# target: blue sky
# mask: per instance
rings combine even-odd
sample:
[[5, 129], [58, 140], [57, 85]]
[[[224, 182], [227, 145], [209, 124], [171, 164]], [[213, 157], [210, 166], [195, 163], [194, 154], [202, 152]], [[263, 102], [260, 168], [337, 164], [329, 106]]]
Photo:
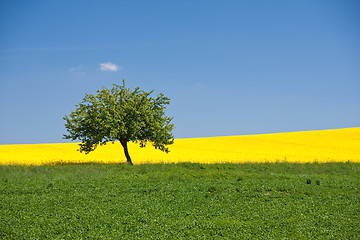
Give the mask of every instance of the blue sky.
[[145, 90], [155, 89], [155, 93], [162, 92], [172, 99], [166, 114], [174, 117], [173, 121], [176, 127], [174, 134], [176, 138], [236, 135], [356, 127], [360, 127], [360, 13], [360, 2], [343, 0], [265, 1], [52, 1], [35, 1], [2, 0], [0, 6], [0, 144], [68, 142], [61, 137], [66, 131], [62, 117], [74, 110], [74, 105], [80, 102], [85, 93], [94, 93], [103, 86], [110, 87], [124, 78], [129, 88], [139, 86]]

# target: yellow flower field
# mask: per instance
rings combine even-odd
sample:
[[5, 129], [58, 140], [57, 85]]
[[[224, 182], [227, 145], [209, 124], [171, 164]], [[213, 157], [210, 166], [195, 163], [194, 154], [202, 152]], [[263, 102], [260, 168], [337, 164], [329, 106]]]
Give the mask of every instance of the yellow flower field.
[[[239, 163], [250, 162], [254, 163], [265, 162], [296, 162], [300, 163], [315, 162], [360, 162], [360, 127], [342, 129], [298, 132], [254, 135], [199, 138], [176, 139], [174, 144], [170, 146], [170, 153], [167, 154], [153, 148], [150, 143], [146, 148], [140, 148], [138, 144], [132, 143], [129, 144], [129, 151], [134, 164], [151, 163], [176, 163], [181, 162], [204, 163]], [[113, 144], [110, 143], [97, 149], [87, 155], [79, 152], [77, 143], [41, 144], [7, 145], [0, 145], [0, 165], [18, 164], [33, 165], [51, 164], [59, 162], [72, 162], [76, 163], [89, 162], [112, 163], [125, 163], [126, 159], [121, 144], [117, 142]]]

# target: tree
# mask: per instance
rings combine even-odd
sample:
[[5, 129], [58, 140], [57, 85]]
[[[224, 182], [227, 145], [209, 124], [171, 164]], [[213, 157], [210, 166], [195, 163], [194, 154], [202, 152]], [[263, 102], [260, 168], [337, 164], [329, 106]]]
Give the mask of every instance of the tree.
[[133, 165], [128, 149], [127, 143], [130, 141], [140, 143], [140, 147], [145, 147], [148, 141], [156, 148], [167, 153], [170, 152], [166, 146], [174, 142], [172, 131], [175, 125], [171, 123], [172, 118], [165, 115], [164, 110], [171, 100], [161, 93], [155, 98], [150, 97], [154, 90], [147, 92], [141, 90], [137, 86], [133, 92], [125, 86], [124, 79], [122, 85], [113, 84], [112, 90], [102, 86], [102, 90], [98, 90], [96, 95], [90, 94], [86, 94], [81, 103], [75, 105], [76, 109], [67, 116], [63, 118], [66, 122], [65, 126], [69, 134], [64, 134], [64, 139], [81, 140], [80, 147], [80, 152], [88, 153], [95, 150], [98, 145], [104, 145], [108, 142], [120, 141], [122, 145], [128, 164]]

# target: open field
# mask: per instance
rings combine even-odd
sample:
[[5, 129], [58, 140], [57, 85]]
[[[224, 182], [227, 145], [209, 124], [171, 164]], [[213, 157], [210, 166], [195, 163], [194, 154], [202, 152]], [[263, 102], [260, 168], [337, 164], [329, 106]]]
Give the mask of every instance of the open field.
[[[360, 128], [354, 128], [314, 131], [269, 134], [203, 138], [175, 139], [175, 143], [168, 148], [172, 151], [168, 154], [154, 149], [150, 144], [145, 148], [140, 148], [138, 144], [130, 143], [129, 148], [130, 154], [133, 160], [134, 164], [153, 163], [175, 163], [182, 162], [205, 163], [215, 163], [274, 162], [295, 162], [299, 163], [314, 162], [360, 162]], [[59, 162], [67, 163], [70, 162], [79, 163], [88, 162], [111, 163], [121, 163], [126, 161], [121, 144], [117, 142], [107, 144], [86, 155], [77, 151], [78, 147], [78, 143], [46, 144], [16, 145], [0, 145], [0, 164], [4, 165], [15, 164], [35, 165], [48, 164]]]
[[234, 164], [199, 164], [181, 163], [179, 164], [149, 164], [134, 166], [123, 164], [112, 165], [96, 164], [84, 164], [37, 166], [0, 166], [0, 239], [190, 239], [357, 239], [360, 234], [360, 163], [292, 164], [288, 163]]

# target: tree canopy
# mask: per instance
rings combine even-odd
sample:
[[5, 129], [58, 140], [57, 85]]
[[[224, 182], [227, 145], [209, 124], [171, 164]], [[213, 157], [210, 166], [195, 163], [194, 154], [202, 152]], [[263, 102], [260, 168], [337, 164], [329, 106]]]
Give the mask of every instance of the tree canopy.
[[164, 109], [170, 103], [170, 99], [160, 92], [155, 99], [150, 96], [154, 90], [146, 92], [137, 87], [132, 91], [125, 87], [124, 79], [122, 85], [113, 84], [111, 89], [103, 87], [94, 94], [86, 94], [82, 101], [77, 105], [75, 110], [63, 118], [66, 122], [65, 126], [69, 134], [64, 134], [64, 139], [81, 140], [80, 147], [80, 152], [88, 153], [96, 149], [97, 145], [103, 145], [109, 142], [120, 141], [124, 149], [125, 155], [129, 164], [133, 164], [128, 152], [127, 143], [131, 141], [140, 143], [140, 147], [145, 147], [149, 141], [155, 148], [168, 153], [169, 149], [166, 147], [174, 142], [172, 131], [175, 125], [171, 123], [172, 118], [165, 115]]

